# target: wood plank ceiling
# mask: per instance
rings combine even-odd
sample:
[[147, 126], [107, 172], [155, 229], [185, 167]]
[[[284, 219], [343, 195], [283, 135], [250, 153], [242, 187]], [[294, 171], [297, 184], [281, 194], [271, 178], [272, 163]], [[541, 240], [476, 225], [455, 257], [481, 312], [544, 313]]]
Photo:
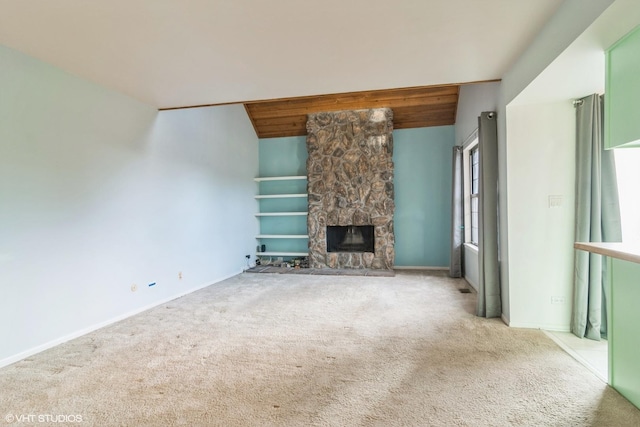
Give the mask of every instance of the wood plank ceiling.
[[460, 85], [442, 85], [396, 89], [356, 92], [328, 95], [300, 97], [248, 102], [244, 105], [259, 138], [298, 136], [306, 135], [307, 114], [328, 111], [352, 110], [387, 107], [392, 109], [394, 114], [394, 129], [398, 129], [450, 125], [455, 123]]

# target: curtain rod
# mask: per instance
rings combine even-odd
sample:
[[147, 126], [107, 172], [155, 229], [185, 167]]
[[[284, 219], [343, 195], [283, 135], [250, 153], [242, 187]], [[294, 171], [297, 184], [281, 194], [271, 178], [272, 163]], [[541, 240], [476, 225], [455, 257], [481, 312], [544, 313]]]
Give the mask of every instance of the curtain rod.
[[573, 102], [572, 102], [574, 107], [582, 105], [584, 101], [581, 99], [576, 99], [578, 100], [573, 100]]

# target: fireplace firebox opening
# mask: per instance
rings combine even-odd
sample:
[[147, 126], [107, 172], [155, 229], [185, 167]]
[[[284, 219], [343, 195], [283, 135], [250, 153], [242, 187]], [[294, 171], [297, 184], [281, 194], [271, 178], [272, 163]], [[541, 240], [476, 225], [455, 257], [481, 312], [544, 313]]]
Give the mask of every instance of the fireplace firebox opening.
[[350, 225], [348, 226], [327, 226], [327, 252], [374, 252], [374, 227], [371, 225], [360, 226]]

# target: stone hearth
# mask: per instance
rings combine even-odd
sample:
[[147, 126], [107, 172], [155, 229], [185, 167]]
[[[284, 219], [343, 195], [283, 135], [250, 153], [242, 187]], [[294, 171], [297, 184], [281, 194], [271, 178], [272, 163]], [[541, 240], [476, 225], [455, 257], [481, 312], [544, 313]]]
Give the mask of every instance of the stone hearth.
[[[311, 268], [367, 268], [392, 270], [394, 263], [395, 254], [394, 245], [393, 216], [395, 210], [393, 177], [394, 167], [392, 159], [393, 149], [393, 113], [389, 108], [379, 109], [333, 112], [310, 114], [307, 121], [308, 177], [308, 213], [309, 259]], [[369, 226], [374, 226], [374, 252], [327, 252], [327, 226]]]

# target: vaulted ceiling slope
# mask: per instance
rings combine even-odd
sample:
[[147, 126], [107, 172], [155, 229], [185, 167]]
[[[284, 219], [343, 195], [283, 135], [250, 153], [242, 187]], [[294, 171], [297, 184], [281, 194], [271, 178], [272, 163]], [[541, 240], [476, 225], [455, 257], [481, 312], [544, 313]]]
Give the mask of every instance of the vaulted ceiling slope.
[[296, 0], [113, 0], [105, 1], [69, 0], [0, 0], [0, 44], [26, 53], [76, 75], [125, 94], [159, 108], [170, 108], [386, 89], [443, 85], [499, 79], [560, 5], [561, 0], [326, 0], [313, 2]]

